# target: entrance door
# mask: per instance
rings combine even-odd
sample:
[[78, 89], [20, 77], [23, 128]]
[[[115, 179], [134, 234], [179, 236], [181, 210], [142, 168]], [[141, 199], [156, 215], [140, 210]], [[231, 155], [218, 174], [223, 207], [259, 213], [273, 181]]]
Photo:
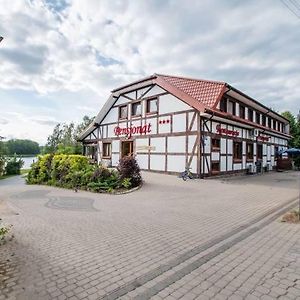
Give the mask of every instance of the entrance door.
[[133, 141], [123, 141], [122, 144], [121, 155], [122, 157], [127, 156], [133, 154]]

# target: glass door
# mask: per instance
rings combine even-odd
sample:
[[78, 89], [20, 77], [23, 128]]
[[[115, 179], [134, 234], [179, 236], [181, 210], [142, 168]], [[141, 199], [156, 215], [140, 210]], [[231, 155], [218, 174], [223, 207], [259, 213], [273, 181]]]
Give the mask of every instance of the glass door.
[[125, 156], [132, 155], [133, 153], [133, 141], [123, 141], [122, 144], [121, 156], [123, 157]]

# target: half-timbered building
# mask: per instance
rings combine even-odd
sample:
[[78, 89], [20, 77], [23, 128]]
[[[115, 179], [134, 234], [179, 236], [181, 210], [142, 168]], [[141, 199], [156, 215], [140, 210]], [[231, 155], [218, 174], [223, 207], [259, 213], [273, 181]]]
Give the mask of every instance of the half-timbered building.
[[271, 170], [276, 167], [276, 153], [286, 148], [289, 137], [289, 124], [287, 119], [225, 82], [203, 80], [156, 74], [148, 77], [113, 90], [111, 94], [92, 124], [81, 134], [80, 139], [84, 146], [84, 154], [108, 166], [116, 166], [121, 157], [127, 155], [135, 155], [140, 166], [144, 170], [172, 173], [182, 172], [187, 167], [202, 177], [220, 174], [249, 171], [255, 173], [262, 169]]

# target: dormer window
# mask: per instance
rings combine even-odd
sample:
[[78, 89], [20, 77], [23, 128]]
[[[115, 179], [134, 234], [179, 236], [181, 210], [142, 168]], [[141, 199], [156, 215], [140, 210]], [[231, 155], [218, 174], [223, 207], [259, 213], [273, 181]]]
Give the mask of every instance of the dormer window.
[[233, 114], [231, 115], [236, 115], [236, 103], [232, 101], [229, 101], [228, 104], [228, 111], [226, 112]]
[[239, 109], [239, 114], [240, 118], [243, 118], [244, 120], [245, 116], [245, 106], [244, 106], [240, 104]]
[[252, 122], [253, 122], [253, 110], [249, 108], [248, 111], [248, 120]]
[[259, 124], [260, 124], [260, 116], [261, 116], [259, 112], [256, 112], [256, 123]]
[[266, 116], [264, 115], [262, 115], [262, 125], [265, 126], [266, 126]]
[[269, 116], [268, 121], [268, 127], [271, 128], [272, 126], [272, 120]]
[[123, 105], [119, 107], [119, 119], [127, 119], [128, 115], [128, 112], [127, 105]]
[[158, 103], [157, 98], [152, 98], [154, 99], [150, 99], [146, 100], [146, 113], [149, 114], [153, 114], [158, 112]]
[[141, 114], [141, 103], [140, 101], [138, 102], [132, 103], [131, 110], [131, 115], [134, 116], [140, 116]]
[[225, 112], [227, 112], [227, 100], [228, 99], [224, 98], [220, 101], [220, 111]]

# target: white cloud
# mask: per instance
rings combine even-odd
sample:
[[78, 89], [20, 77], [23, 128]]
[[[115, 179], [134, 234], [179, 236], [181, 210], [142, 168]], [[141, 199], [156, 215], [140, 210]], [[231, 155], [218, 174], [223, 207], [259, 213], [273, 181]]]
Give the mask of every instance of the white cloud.
[[9, 123], [9, 121], [8, 120], [4, 118], [0, 118], [0, 125], [5, 125]]
[[[86, 112], [97, 113], [101, 105], [108, 96], [111, 89], [155, 72], [186, 75], [201, 78], [222, 80], [232, 84], [243, 91], [277, 110], [290, 109], [295, 113], [298, 108], [298, 102], [300, 75], [298, 68], [300, 57], [300, 44], [298, 40], [300, 32], [299, 20], [294, 16], [278, 1], [195, 1], [137, 1], [83, 0], [62, 1], [22, 0], [18, 1], [2, 0], [0, 15], [0, 32], [5, 38], [0, 45], [0, 89], [6, 90], [15, 89], [33, 91], [43, 97], [49, 97], [54, 108], [68, 106], [65, 110], [65, 120], [69, 119], [69, 109], [77, 108], [77, 120]], [[67, 93], [80, 94], [84, 100], [84, 106], [81, 99], [66, 99]], [[41, 104], [37, 100], [36, 107]]]

